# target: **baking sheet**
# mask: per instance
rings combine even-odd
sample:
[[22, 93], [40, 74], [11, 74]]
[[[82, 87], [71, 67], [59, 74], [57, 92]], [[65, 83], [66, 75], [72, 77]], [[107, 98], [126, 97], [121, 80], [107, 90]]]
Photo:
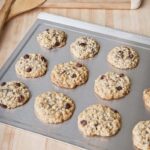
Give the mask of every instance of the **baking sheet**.
[[[150, 112], [145, 107], [142, 98], [143, 89], [150, 87], [150, 82], [149, 78], [150, 74], [150, 37], [144, 37], [107, 28], [62, 17], [43, 13], [39, 15], [38, 19], [18, 46], [14, 52], [0, 71], [0, 82], [4, 81], [19, 80], [25, 83], [29, 88], [32, 94], [31, 98], [28, 103], [21, 107], [11, 110], [0, 108], [0, 122], [20, 128], [41, 134], [45, 136], [53, 138], [91, 150], [130, 150], [134, 149], [132, 142], [132, 129], [138, 121], [150, 119]], [[119, 111], [122, 117], [122, 127], [119, 133], [115, 136], [107, 138], [97, 137], [84, 137], [78, 129], [77, 122], [77, 118], [80, 112], [91, 104], [98, 104], [96, 103], [105, 104]], [[35, 98], [38, 95], [49, 90], [54, 90], [58, 92], [62, 92], [71, 97], [76, 102], [76, 108], [72, 118], [64, 123], [56, 125], [45, 124], [39, 121], [35, 116], [33, 107]], [[125, 73], [130, 77], [132, 84], [130, 94], [120, 100], [108, 101], [103, 100], [96, 96], [93, 89], [95, 79], [101, 74], [102, 74], [108, 71], [112, 71]], [[71, 90], [69, 89], [64, 89], [54, 86], [50, 80], [50, 73], [54, 66], [59, 63], [70, 61], [71, 60], [77, 60], [88, 66], [90, 72], [88, 81], [86, 84]], [[24, 79], [16, 75], [15, 70], [15, 64], [19, 57], [27, 53], [40, 53], [48, 59], [49, 63], [48, 70], [45, 76], [34, 79]], [[114, 47], [121, 45], [127, 45], [136, 49], [140, 56], [140, 63], [136, 69], [128, 70], [120, 70], [113, 67], [106, 61], [106, 57], [109, 51]], [[81, 61], [73, 57], [69, 48], [70, 44], [78, 37], [84, 35], [93, 37], [100, 43], [101, 47], [99, 54], [92, 59]], [[66, 46], [49, 51], [43, 50], [36, 41], [36, 36], [42, 31], [47, 28], [52, 28], [50, 27], [61, 29], [67, 33], [68, 37]]]

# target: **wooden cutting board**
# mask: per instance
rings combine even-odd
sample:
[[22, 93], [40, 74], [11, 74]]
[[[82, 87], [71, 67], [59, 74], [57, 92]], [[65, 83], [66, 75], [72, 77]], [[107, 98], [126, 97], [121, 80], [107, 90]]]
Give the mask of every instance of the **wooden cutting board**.
[[[17, 15], [22, 14], [20, 13], [26, 12], [30, 10], [39, 6], [45, 8], [84, 8], [89, 9], [93, 8], [98, 9], [135, 9], [139, 8], [142, 1], [143, 0], [35, 0], [24, 0], [22, 3], [22, 0], [1, 0], [6, 2], [5, 3], [4, 7], [0, 10], [1, 11], [0, 20], [2, 22], [0, 25], [0, 32], [5, 21], [6, 19], [7, 21], [9, 20]], [[9, 4], [10, 4], [13, 3], [12, 7], [9, 7], [12, 9], [9, 9], [8, 3]], [[42, 5], [40, 4], [45, 3]], [[5, 8], [7, 8], [8, 6], [8, 9]], [[8, 14], [9, 12], [9, 16]]]
[[136, 9], [140, 7], [142, 0], [46, 0], [48, 1], [41, 6], [42, 7], [59, 8], [86, 8], [91, 9], [89, 8], [102, 9]]

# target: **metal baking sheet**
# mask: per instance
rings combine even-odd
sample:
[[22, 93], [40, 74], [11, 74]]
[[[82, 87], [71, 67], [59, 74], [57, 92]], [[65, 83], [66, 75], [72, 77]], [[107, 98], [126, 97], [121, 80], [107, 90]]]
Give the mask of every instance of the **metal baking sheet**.
[[[28, 103], [21, 107], [11, 110], [0, 108], [0, 122], [20, 128], [41, 134], [45, 136], [66, 142], [91, 150], [130, 150], [134, 149], [132, 142], [132, 129], [138, 121], [150, 119], [150, 112], [145, 107], [142, 98], [143, 89], [150, 87], [150, 82], [149, 78], [150, 74], [150, 38], [119, 31], [75, 20], [53, 15], [43, 13], [39, 15], [37, 20], [25, 37], [18, 46], [6, 63], [1, 69], [0, 74], [0, 82], [4, 81], [19, 80], [25, 83], [29, 88], [32, 94], [32, 96]], [[85, 35], [95, 38], [100, 43], [101, 47], [99, 54], [92, 59], [81, 61], [82, 63], [86, 64], [90, 72], [88, 81], [86, 84], [71, 90], [59, 88], [53, 85], [50, 80], [50, 73], [54, 65], [72, 60], [77, 60], [71, 55], [69, 47], [72, 42], [78, 37]], [[120, 131], [117, 135], [108, 138], [96, 137], [84, 137], [78, 129], [77, 122], [77, 117], [81, 111], [91, 104], [96, 104], [98, 103], [105, 104], [119, 111], [122, 117], [122, 127]], [[49, 90], [53, 90], [64, 93], [71, 97], [76, 102], [76, 109], [72, 118], [64, 123], [56, 125], [45, 124], [39, 121], [35, 116], [33, 107], [35, 98], [38, 94]], [[126, 97], [119, 100], [109, 101], [102, 100], [95, 95], [93, 88], [95, 79], [101, 74], [102, 74], [109, 71], [121, 72], [127, 74], [130, 78], [132, 83], [131, 92]], [[48, 70], [45, 76], [35, 79], [24, 79], [16, 75], [14, 67], [16, 62], [20, 56], [30, 52], [36, 53], [40, 53], [48, 59], [49, 63]], [[128, 70], [118, 70], [113, 67], [106, 61], [106, 57], [109, 51], [114, 47], [121, 45], [127, 45], [136, 49], [140, 56], [140, 63], [136, 69]], [[65, 47], [47, 51], [42, 49], [37, 42], [36, 39], [37, 34], [47, 28], [52, 28], [50, 27], [60, 29], [66, 32], [68, 36], [67, 43]]]

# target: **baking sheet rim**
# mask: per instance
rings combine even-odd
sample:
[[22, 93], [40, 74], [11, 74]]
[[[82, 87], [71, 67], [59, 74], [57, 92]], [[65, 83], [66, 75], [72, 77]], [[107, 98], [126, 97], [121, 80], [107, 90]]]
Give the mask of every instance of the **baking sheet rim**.
[[40, 19], [49, 21], [62, 24], [65, 25], [66, 25], [79, 28], [81, 29], [88, 30], [94, 32], [100, 33], [102, 34], [106, 34], [110, 36], [114, 36], [120, 38], [131, 41], [136, 42], [143, 44], [149, 45], [150, 47], [150, 37], [146, 36], [144, 36], [132, 33], [126, 32], [116, 29], [110, 28], [111, 27], [106, 27], [99, 25], [94, 24], [85, 22], [84, 21], [80, 21], [78, 20], [65, 17], [52, 14], [44, 13], [45, 12], [41, 13], [40, 13], [37, 18]]

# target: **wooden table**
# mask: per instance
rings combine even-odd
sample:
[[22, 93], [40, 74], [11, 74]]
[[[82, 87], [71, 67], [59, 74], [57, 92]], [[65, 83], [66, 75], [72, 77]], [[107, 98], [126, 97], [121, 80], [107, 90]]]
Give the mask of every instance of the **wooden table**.
[[[69, 9], [44, 9], [39, 8], [35, 10], [19, 16], [10, 21], [5, 27], [3, 34], [0, 41], [0, 66], [4, 63], [14, 50], [17, 45], [31, 26], [34, 22], [39, 12], [44, 11], [50, 13], [66, 16], [68, 17], [82, 20], [118, 29], [144, 35], [146, 36], [150, 36], [150, 0], [144, 0], [142, 7], [138, 10], [131, 10], [133, 11], [125, 10], [91, 10], [83, 9], [85, 10]], [[40, 135], [25, 131], [4, 125], [0, 124], [0, 150], [81, 150], [81, 148], [76, 147], [72, 145], [51, 139], [44, 137]]]

